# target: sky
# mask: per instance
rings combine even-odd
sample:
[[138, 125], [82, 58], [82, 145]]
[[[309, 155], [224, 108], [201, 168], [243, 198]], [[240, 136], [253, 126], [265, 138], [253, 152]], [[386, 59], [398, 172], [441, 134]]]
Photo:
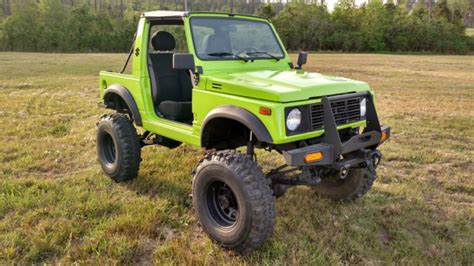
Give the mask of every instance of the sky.
[[[331, 11], [333, 10], [335, 5], [338, 1], [339, 0], [326, 0], [323, 2], [325, 2], [327, 6], [329, 11]], [[355, 0], [356, 5], [360, 5], [365, 2], [367, 1], [365, 0]], [[271, 0], [271, 2], [279, 2], [279, 0]], [[286, 2], [286, 0], [283, 0], [283, 2]]]

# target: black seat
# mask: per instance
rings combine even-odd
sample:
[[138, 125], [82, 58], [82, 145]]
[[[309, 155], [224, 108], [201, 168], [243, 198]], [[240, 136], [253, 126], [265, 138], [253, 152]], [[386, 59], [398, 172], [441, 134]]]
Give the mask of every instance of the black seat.
[[202, 42], [203, 50], [204, 50], [206, 54], [213, 53], [218, 53], [225, 52], [232, 53], [232, 50], [228, 34], [220, 33], [221, 34], [213, 33], [215, 34], [211, 34], [204, 37]]
[[173, 53], [176, 43], [174, 37], [169, 33], [165, 31], [159, 31], [154, 34], [151, 40], [151, 44], [156, 52], [150, 54], [154, 75], [156, 79], [156, 85], [152, 89], [152, 95], [154, 104], [159, 113], [165, 118], [176, 121], [190, 123], [193, 119], [191, 107], [192, 87], [191, 79], [188, 72], [184, 70], [176, 70], [172, 68]]

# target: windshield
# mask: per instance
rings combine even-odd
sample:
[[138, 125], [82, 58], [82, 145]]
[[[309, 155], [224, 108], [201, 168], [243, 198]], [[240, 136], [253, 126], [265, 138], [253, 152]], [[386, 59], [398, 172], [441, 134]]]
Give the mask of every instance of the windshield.
[[190, 21], [191, 29], [196, 55], [202, 60], [221, 60], [225, 59], [238, 60], [273, 59], [278, 60], [284, 58], [284, 53], [272, 29], [268, 23], [261, 21], [233, 18], [225, 18], [193, 17]]

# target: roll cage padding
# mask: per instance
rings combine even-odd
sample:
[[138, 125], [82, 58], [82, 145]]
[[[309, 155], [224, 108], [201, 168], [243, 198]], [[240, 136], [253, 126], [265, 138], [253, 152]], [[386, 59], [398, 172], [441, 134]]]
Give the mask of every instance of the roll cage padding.
[[124, 101], [128, 108], [128, 110], [131, 114], [134, 121], [137, 126], [142, 126], [142, 121], [140, 113], [133, 97], [129, 91], [124, 87], [118, 84], [114, 84], [110, 86], [104, 91], [104, 102], [108, 109], [109, 108], [108, 104], [113, 96], [113, 95], [117, 95], [119, 97]]
[[248, 128], [255, 136], [259, 141], [268, 143], [272, 143], [273, 140], [269, 132], [263, 123], [253, 114], [249, 111], [243, 108], [235, 106], [229, 105], [224, 105], [211, 110], [205, 118], [202, 124], [201, 129], [201, 146], [205, 146], [203, 135], [206, 130], [206, 125], [214, 119], [219, 118], [224, 118], [236, 121], [242, 124]]

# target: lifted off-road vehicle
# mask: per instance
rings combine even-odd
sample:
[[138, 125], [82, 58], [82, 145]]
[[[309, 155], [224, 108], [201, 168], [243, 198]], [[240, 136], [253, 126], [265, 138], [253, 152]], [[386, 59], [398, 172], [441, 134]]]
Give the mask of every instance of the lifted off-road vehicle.
[[[222, 13], [157, 11], [144, 13], [139, 22], [132, 48], [122, 73], [106, 71], [100, 73], [100, 105], [116, 112], [102, 115], [97, 128], [97, 149], [99, 161], [105, 173], [117, 182], [135, 179], [139, 170], [141, 148], [147, 145], [161, 145], [171, 149], [185, 143], [205, 149], [206, 153], [193, 172], [192, 196], [194, 209], [204, 231], [219, 244], [240, 253], [246, 253], [260, 246], [272, 233], [275, 216], [275, 198], [283, 195], [288, 187], [294, 185], [310, 185], [321, 196], [339, 200], [352, 200], [363, 196], [373, 185], [381, 154], [376, 148], [390, 137], [390, 128], [379, 124], [372, 92], [367, 83], [301, 70], [308, 54], [300, 52], [296, 66], [291, 60], [271, 23], [266, 18]], [[266, 173], [257, 165], [255, 148], [278, 152], [284, 157], [285, 164]], [[124, 75], [128, 62], [131, 62], [131, 73]]]

